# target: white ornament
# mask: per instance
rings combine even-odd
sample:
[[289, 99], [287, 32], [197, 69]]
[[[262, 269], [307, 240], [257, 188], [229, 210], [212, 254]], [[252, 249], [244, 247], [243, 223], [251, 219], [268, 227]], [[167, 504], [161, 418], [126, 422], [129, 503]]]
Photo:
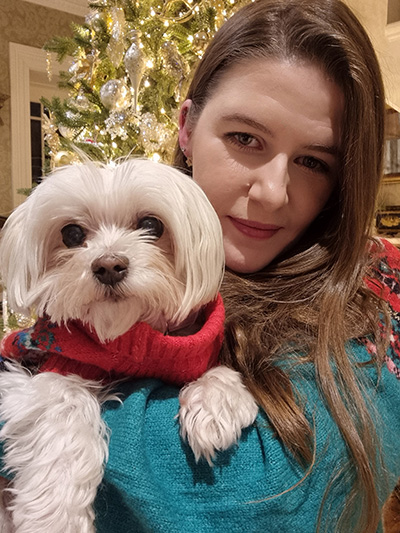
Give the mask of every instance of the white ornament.
[[140, 47], [140, 43], [139, 39], [140, 33], [134, 30], [129, 33], [132, 41], [132, 43], [125, 54], [124, 61], [125, 67], [128, 73], [134, 93], [134, 110], [137, 111], [138, 95], [139, 86], [145, 69], [145, 63], [143, 53]]

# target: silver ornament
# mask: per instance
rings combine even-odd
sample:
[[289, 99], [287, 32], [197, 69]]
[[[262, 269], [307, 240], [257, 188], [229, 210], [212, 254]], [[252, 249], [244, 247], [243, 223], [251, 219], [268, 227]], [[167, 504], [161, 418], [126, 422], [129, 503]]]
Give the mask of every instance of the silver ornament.
[[118, 137], [125, 141], [128, 139], [128, 129], [130, 126], [137, 125], [138, 121], [137, 117], [132, 111], [128, 109], [129, 110], [122, 110], [112, 111], [109, 116], [105, 121], [105, 125], [107, 133], [109, 133], [112, 139]]
[[141, 80], [142, 79], [145, 67], [144, 55], [140, 47], [140, 32], [132, 30], [129, 35], [132, 40], [132, 42], [125, 55], [124, 62], [134, 93], [134, 110], [137, 111], [138, 96], [138, 92]]
[[76, 96], [75, 103], [76, 107], [81, 110], [84, 111], [84, 110], [88, 110], [90, 106], [90, 103], [88, 99], [85, 95], [81, 94], [79, 94]]
[[105, 29], [103, 28], [106, 24], [105, 16], [101, 13], [96, 11], [91, 11], [85, 18], [85, 23], [95, 31], [100, 32]]
[[151, 156], [152, 153], [160, 151], [169, 151], [171, 147], [170, 144], [172, 139], [173, 145], [175, 137], [172, 131], [164, 124], [159, 122], [154, 114], [150, 113], [144, 113], [141, 117], [139, 124], [140, 133], [139, 134], [139, 139], [145, 150], [147, 156]]
[[130, 102], [128, 97], [129, 91], [128, 87], [123, 80], [115, 79], [110, 80], [103, 85], [100, 90], [100, 99], [103, 104], [106, 108], [111, 110], [118, 109], [123, 109], [129, 106]]

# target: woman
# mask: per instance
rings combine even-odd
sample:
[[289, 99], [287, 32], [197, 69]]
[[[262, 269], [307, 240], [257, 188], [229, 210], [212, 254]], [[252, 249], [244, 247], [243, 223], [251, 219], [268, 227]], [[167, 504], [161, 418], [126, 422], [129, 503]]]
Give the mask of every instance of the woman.
[[220, 361], [242, 372], [245, 383], [261, 407], [256, 423], [244, 431], [238, 445], [217, 454], [213, 468], [204, 461], [196, 462], [190, 447], [180, 439], [177, 419], [179, 390], [155, 380], [130, 381], [118, 386], [122, 402], [108, 402], [104, 407], [104, 419], [111, 430], [109, 459], [96, 503], [96, 528], [99, 533], [144, 532], [165, 533], [335, 531], [374, 533], [379, 526], [381, 508], [400, 471], [399, 453], [400, 419], [393, 414], [400, 399], [399, 376], [400, 255], [395, 249], [371, 240], [372, 217], [382, 169], [384, 98], [378, 65], [371, 44], [356, 19], [339, 0], [257, 0], [240, 10], [218, 33], [197, 69], [181, 112], [176, 165], [185, 169], [206, 192], [220, 219], [223, 230], [227, 272], [222, 290], [227, 313], [226, 337]]
[[400, 397], [399, 376], [399, 253], [387, 243], [386, 248], [371, 240], [371, 229], [382, 167], [385, 101], [378, 64], [368, 37], [349, 9], [338, 0], [256, 0], [234, 15], [217, 34], [196, 71], [180, 116], [180, 131], [175, 163], [202, 186], [217, 212], [223, 226], [227, 272], [222, 290], [227, 314], [226, 338], [221, 360], [239, 371], [262, 409], [254, 427], [245, 432], [238, 446], [218, 455], [213, 469], [203, 462], [196, 464], [189, 449], [180, 441], [179, 430], [173, 419], [178, 411], [177, 390], [154, 381], [123, 385], [123, 406], [109, 405], [103, 415], [112, 432], [104, 485], [97, 498], [97, 528], [99, 532], [219, 532], [314, 531], [377, 532], [381, 508], [400, 471], [400, 419], [394, 413]]

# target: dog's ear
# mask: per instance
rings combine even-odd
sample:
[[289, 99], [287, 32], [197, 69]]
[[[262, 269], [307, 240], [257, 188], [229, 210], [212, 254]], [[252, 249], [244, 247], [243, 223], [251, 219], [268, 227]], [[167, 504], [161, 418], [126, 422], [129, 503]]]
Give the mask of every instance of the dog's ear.
[[42, 251], [38, 249], [38, 243], [42, 240], [33, 237], [31, 223], [31, 210], [34, 193], [32, 193], [30, 197], [22, 204], [16, 208], [7, 220], [2, 230], [0, 241], [0, 277], [4, 286], [6, 287], [8, 300], [12, 309], [22, 313], [29, 313], [28, 295], [29, 289], [36, 281], [43, 266]]
[[179, 173], [175, 181], [181, 199], [176, 208], [179, 212], [176, 212], [178, 222], [173, 230], [175, 245], [175, 258], [177, 273], [186, 284], [186, 289], [180, 310], [173, 320], [177, 322], [183, 319], [194, 309], [198, 309], [215, 298], [220, 287], [224, 271], [224, 253], [222, 232], [219, 220], [217, 215], [202, 189], [192, 180], [188, 177]]

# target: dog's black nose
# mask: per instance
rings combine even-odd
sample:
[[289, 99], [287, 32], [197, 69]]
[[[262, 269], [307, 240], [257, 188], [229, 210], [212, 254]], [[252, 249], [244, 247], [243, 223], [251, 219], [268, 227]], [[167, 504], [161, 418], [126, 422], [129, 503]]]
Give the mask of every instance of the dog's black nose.
[[92, 271], [95, 276], [102, 284], [114, 286], [125, 278], [128, 271], [129, 261], [127, 257], [120, 255], [106, 254], [96, 259], [92, 264]]

